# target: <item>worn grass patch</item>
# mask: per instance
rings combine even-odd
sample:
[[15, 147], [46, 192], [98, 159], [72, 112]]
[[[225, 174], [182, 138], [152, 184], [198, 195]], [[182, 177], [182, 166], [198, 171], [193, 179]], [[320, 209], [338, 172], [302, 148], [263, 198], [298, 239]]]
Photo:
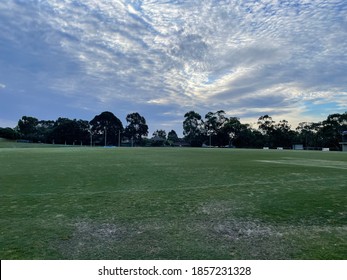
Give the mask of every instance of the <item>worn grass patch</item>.
[[0, 258], [5, 259], [347, 259], [347, 175], [345, 171], [347, 160], [347, 153], [327, 152], [215, 149], [118, 148], [112, 149], [71, 147], [70, 148], [0, 148]]

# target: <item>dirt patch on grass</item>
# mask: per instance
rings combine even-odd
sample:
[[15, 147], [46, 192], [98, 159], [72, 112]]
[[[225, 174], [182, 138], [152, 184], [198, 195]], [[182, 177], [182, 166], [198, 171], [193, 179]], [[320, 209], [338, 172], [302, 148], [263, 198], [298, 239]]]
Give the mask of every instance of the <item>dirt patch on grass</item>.
[[233, 220], [215, 223], [212, 227], [212, 234], [221, 241], [224, 247], [228, 250], [230, 255], [242, 259], [289, 259], [295, 247], [295, 245], [287, 239], [285, 233], [274, 226], [263, 224], [258, 221], [244, 221], [235, 219], [237, 220]]
[[[104, 255], [109, 255], [115, 248], [114, 244], [118, 242], [122, 242], [129, 234], [125, 228], [111, 223], [100, 223], [88, 220], [78, 221], [72, 224], [72, 233], [69, 235], [63, 236], [59, 242], [58, 249], [65, 259], [102, 259]], [[114, 257], [117, 258], [116, 252], [113, 253]]]
[[[248, 220], [235, 219], [226, 221], [215, 221], [210, 227], [210, 235], [214, 237], [227, 250], [232, 258], [243, 259], [273, 259], [277, 260], [300, 259], [316, 259], [334, 257], [334, 251], [341, 251], [341, 246], [346, 247], [346, 226], [308, 225], [274, 225], [255, 220]], [[312, 250], [319, 251], [316, 255]]]
[[[228, 252], [229, 257], [235, 259], [296, 259], [305, 258], [312, 259], [330, 256], [334, 258], [335, 248], [345, 246], [347, 240], [345, 226], [334, 225], [328, 222], [320, 224], [312, 221], [303, 221], [273, 222], [261, 220], [253, 216], [252, 212], [256, 210], [250, 202], [245, 209], [243, 204], [233, 201], [206, 202], [201, 206], [198, 211], [203, 217], [198, 226], [201, 235], [205, 237], [212, 242], [222, 251]], [[313, 253], [312, 250], [315, 250], [320, 253]], [[325, 251], [329, 252], [326, 256]], [[251, 209], [253, 211], [246, 212]]]
[[241, 238], [258, 238], [277, 237], [281, 237], [284, 235], [273, 227], [266, 225], [261, 225], [255, 222], [246, 221], [230, 221], [223, 224], [218, 224], [214, 226], [214, 230], [218, 233], [223, 235], [227, 238], [234, 240], [237, 240]]

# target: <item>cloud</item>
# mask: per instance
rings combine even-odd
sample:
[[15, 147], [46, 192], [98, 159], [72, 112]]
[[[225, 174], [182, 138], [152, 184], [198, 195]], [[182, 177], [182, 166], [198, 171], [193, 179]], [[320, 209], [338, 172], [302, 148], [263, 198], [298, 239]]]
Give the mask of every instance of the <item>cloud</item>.
[[6, 85], [0, 83], [0, 89], [2, 89], [6, 88]]
[[[0, 36], [3, 40], [0, 73], [5, 78], [4, 82], [12, 88], [16, 79], [18, 89], [25, 89], [37, 96], [51, 93], [69, 98], [74, 107], [94, 108], [92, 112], [109, 108], [123, 112], [133, 109], [141, 110], [145, 113], [157, 115], [165, 110], [183, 114], [193, 109], [202, 113], [222, 109], [246, 118], [251, 117], [264, 111], [283, 116], [284, 112], [296, 112], [299, 118], [305, 111], [306, 102], [338, 100], [334, 109], [341, 109], [345, 104], [347, 57], [347, 4], [344, 0], [248, 1], [189, 1], [162, 1], [158, 0], [128, 1], [114, 0], [110, 1], [82, 0], [17, 1], [12, 0], [0, 3]], [[172, 117], [172, 122], [177, 122], [177, 117]]]

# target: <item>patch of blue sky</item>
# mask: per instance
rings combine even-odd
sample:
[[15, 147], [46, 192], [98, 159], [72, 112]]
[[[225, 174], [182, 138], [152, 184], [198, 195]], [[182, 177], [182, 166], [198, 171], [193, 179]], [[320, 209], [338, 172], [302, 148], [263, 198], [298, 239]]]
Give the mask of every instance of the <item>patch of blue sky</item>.
[[323, 99], [318, 99], [314, 102], [304, 102], [305, 110], [305, 115], [309, 116], [313, 116], [316, 119], [324, 120], [329, 114], [338, 113], [345, 113], [342, 111], [343, 112], [338, 112], [337, 110], [338, 106], [338, 102], [328, 102]]

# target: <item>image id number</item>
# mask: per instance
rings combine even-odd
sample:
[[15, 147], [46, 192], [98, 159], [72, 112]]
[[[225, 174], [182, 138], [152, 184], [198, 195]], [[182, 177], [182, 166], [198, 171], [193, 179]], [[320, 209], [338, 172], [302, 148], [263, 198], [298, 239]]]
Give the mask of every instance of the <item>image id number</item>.
[[192, 270], [192, 275], [217, 275], [215, 276], [222, 275], [243, 275], [248, 276], [246, 275], [251, 275], [251, 267], [193, 267]]

